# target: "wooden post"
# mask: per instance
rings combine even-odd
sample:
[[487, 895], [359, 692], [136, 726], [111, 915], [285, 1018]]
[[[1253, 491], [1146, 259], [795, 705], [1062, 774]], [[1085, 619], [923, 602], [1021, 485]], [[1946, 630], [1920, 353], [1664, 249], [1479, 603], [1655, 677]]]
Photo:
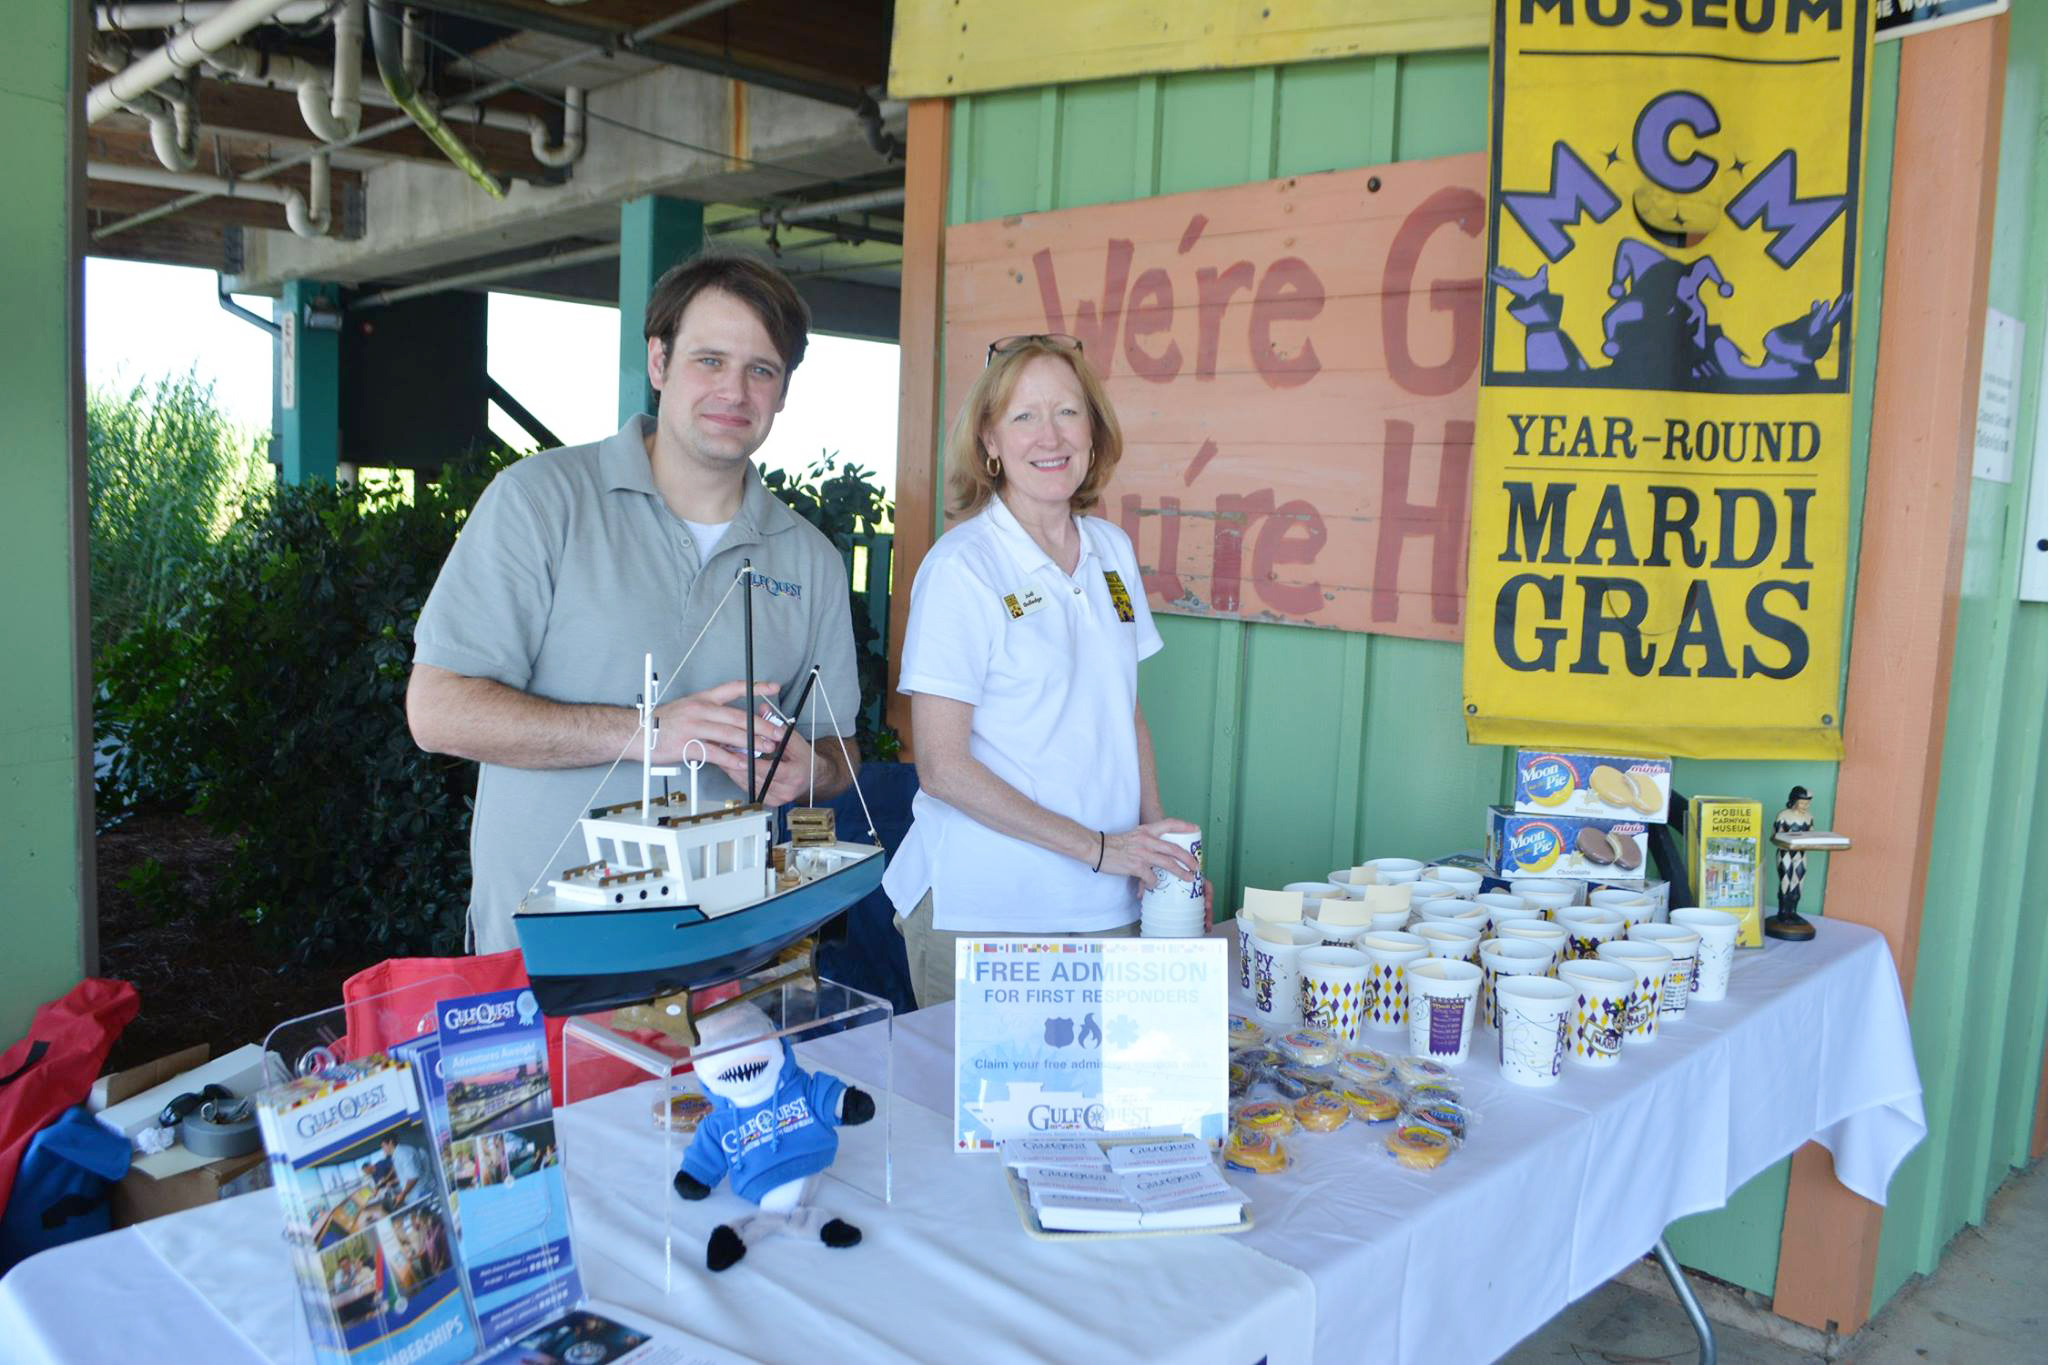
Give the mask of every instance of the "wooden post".
[[937, 535], [943, 503], [943, 469], [940, 454], [946, 415], [941, 411], [944, 256], [950, 157], [951, 101], [946, 99], [913, 100], [908, 112], [903, 251], [901, 271], [899, 434], [889, 620], [887, 721], [902, 736], [904, 761], [913, 759], [908, 700], [896, 691], [914, 576]]
[[[1845, 711], [1845, 739], [1834, 824], [1848, 831], [1934, 828], [1966, 529], [2005, 75], [2007, 21], [2003, 16], [1901, 39], [1894, 161], [1879, 348]], [[1784, 1317], [1847, 1337], [1870, 1313], [1883, 1210], [1835, 1182], [1831, 1155], [1810, 1143], [1793, 1157], [1773, 1309]], [[1885, 934], [1910, 999], [1931, 848], [1925, 839], [1870, 843], [1829, 867], [1828, 917], [1871, 925]]]

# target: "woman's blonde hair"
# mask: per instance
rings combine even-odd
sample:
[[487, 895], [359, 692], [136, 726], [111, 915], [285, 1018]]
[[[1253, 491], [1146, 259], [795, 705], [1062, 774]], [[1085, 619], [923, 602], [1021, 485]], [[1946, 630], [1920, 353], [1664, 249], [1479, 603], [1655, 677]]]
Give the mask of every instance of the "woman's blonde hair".
[[1088, 472], [1069, 500], [1072, 511], [1080, 515], [1096, 506], [1123, 453], [1120, 427], [1103, 385], [1079, 348], [1034, 335], [997, 352], [971, 387], [949, 431], [944, 448], [948, 514], [957, 518], [978, 513], [1001, 487], [1002, 475], [989, 473], [983, 435], [998, 411], [1007, 405], [1023, 367], [1042, 355], [1068, 363], [1082, 390], [1091, 428], [1091, 458]]

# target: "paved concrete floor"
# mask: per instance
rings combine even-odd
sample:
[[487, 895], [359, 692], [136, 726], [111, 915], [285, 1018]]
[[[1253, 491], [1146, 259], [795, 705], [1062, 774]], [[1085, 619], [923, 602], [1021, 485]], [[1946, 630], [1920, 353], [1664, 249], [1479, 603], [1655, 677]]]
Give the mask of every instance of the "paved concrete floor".
[[[1864, 1365], [1994, 1365], [2048, 1361], [2048, 1161], [2010, 1180], [1993, 1199], [1983, 1226], [1966, 1230], [1952, 1242], [1934, 1276], [1908, 1285], [1857, 1337], [1836, 1346], [1832, 1358]], [[1696, 1358], [1696, 1339], [1682, 1310], [1667, 1293], [1651, 1294], [1615, 1280], [1573, 1305], [1505, 1357], [1506, 1365], [1646, 1365], [1650, 1362], [1686, 1362]], [[1718, 1322], [1715, 1331], [1721, 1365], [1823, 1365], [1831, 1356]]]

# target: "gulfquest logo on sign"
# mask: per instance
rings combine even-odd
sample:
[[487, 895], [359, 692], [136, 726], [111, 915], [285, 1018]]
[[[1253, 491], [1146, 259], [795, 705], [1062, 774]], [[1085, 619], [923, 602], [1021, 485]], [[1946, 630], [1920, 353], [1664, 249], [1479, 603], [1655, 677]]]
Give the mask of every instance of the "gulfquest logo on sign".
[[1554, 743], [1560, 730], [1582, 743], [1715, 756], [1838, 756], [1837, 692], [1847, 530], [1849, 404], [1869, 0], [1496, 0], [1490, 222], [1465, 645], [1467, 727], [1474, 742]]

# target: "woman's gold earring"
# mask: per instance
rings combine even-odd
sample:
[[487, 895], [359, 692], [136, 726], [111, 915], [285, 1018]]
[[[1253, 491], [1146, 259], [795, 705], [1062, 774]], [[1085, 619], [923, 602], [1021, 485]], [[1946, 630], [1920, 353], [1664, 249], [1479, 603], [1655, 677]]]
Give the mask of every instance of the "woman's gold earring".
[[999, 479], [1001, 474], [1001, 465], [999, 459], [991, 453], [987, 457], [985, 461], [985, 469], [988, 477], [992, 480]]

